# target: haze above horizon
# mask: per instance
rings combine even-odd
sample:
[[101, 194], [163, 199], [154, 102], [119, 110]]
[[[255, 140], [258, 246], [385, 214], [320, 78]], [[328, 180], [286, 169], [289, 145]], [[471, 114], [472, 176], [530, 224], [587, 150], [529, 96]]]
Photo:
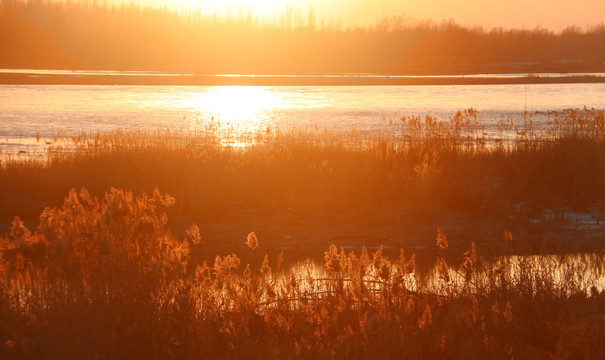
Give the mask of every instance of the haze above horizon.
[[542, 28], [559, 31], [569, 26], [574, 25], [584, 29], [604, 22], [605, 2], [601, 0], [577, 0], [573, 2], [555, 2], [544, 0], [513, 0], [497, 2], [487, 2], [483, 0], [462, 0], [454, 2], [447, 0], [401, 1], [383, 0], [214, 0], [108, 0], [114, 3], [133, 3], [137, 5], [164, 6], [173, 9], [198, 9], [207, 14], [218, 13], [224, 15], [230, 9], [235, 14], [239, 8], [253, 11], [256, 16], [270, 18], [279, 14], [288, 6], [292, 6], [305, 14], [311, 7], [316, 11], [318, 19], [346, 26], [369, 26], [386, 16], [401, 16], [417, 21], [430, 20], [437, 21], [452, 20], [461, 25], [469, 27], [479, 26], [487, 28], [523, 28], [527, 29]]

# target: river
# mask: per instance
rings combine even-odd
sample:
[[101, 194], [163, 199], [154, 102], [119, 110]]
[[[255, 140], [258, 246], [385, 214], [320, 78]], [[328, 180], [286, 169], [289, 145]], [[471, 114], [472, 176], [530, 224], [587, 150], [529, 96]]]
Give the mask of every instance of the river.
[[38, 135], [43, 139], [58, 134], [68, 135], [83, 131], [102, 132], [117, 129], [142, 129], [168, 127], [188, 131], [211, 121], [219, 121], [238, 131], [252, 132], [269, 128], [321, 127], [336, 130], [347, 130], [354, 127], [360, 131], [379, 131], [389, 129], [403, 116], [428, 114], [444, 120], [457, 112], [471, 107], [479, 111], [479, 123], [488, 131], [495, 131], [499, 123], [509, 120], [522, 121], [530, 114], [536, 124], [548, 120], [544, 112], [583, 107], [605, 109], [605, 83], [583, 83], [577, 84], [478, 85], [355, 86], [196, 86], [66, 85], [0, 85], [0, 149], [9, 148], [16, 152]]

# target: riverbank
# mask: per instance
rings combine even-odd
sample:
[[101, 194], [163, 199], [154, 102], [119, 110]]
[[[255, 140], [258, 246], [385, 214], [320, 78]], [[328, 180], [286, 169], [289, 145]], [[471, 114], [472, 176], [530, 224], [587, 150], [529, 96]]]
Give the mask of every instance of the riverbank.
[[410, 85], [473, 85], [522, 84], [560, 84], [583, 83], [605, 83], [605, 75], [597, 73], [593, 74], [553, 74], [540, 74], [536, 75], [528, 74], [509, 74], [505, 76], [493, 75], [442, 76], [368, 75], [213, 75], [124, 73], [101, 73], [78, 72], [71, 74], [64, 72], [59, 74], [39, 72], [25, 72], [0, 72], [0, 85], [172, 85], [195, 86], [333, 86]]

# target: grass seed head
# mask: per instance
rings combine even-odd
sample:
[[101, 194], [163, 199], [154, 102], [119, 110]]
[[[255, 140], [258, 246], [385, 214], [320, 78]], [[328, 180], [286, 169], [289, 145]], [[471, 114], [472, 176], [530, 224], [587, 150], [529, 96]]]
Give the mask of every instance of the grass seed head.
[[245, 243], [248, 247], [252, 249], [256, 249], [258, 246], [258, 240], [256, 234], [253, 232], [252, 232], [247, 235], [247, 239]]
[[447, 242], [446, 237], [443, 232], [439, 229], [437, 231], [436, 245], [441, 249], [444, 250], [448, 247], [448, 243]]

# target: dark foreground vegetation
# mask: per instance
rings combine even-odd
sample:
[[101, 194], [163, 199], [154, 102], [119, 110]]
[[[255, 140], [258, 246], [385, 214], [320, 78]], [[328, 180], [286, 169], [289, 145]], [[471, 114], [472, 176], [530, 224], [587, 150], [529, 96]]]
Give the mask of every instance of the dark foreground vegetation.
[[[428, 249], [417, 255], [411, 250], [367, 250], [357, 241], [355, 252], [324, 243], [323, 262], [304, 261], [310, 255], [290, 246], [296, 239], [270, 242], [244, 216], [238, 218], [251, 227], [223, 245], [194, 223], [208, 218], [231, 219], [233, 214], [296, 212], [315, 220], [308, 232], [330, 225], [331, 214], [343, 212], [358, 214], [357, 221], [388, 213], [394, 221], [420, 223], [448, 213], [466, 212], [479, 216], [533, 218], [545, 209], [597, 209], [605, 200], [605, 121], [602, 111], [584, 109], [552, 115], [549, 125], [503, 124], [499, 137], [485, 134], [476, 120], [477, 113], [472, 108], [445, 121], [413, 117], [403, 119], [394, 132], [381, 134], [338, 133], [316, 130], [238, 134], [211, 122], [192, 132], [163, 130], [96, 134], [50, 139], [47, 156], [27, 160], [5, 157], [0, 169], [1, 217], [12, 220], [0, 242], [0, 357], [15, 359], [199, 359], [243, 358], [510, 359], [596, 359], [605, 357], [605, 294], [602, 282], [605, 263], [602, 247], [590, 253], [551, 255], [555, 246], [530, 257], [516, 232], [494, 225], [497, 236], [486, 240], [469, 234], [463, 240], [452, 240], [447, 230], [432, 229]], [[273, 233], [286, 232], [291, 224], [276, 216]]]
[[[556, 258], [559, 268], [550, 266], [547, 258], [515, 261], [508, 257], [487, 265], [474, 244], [451, 265], [446, 258], [448, 244], [444, 233], [437, 231], [435, 268], [417, 263], [415, 255], [401, 252], [399, 258], [389, 259], [380, 250], [370, 253], [364, 249], [356, 253], [331, 246], [325, 253], [321, 272], [311, 265], [283, 270], [283, 255], [264, 259], [257, 265], [245, 265], [236, 254], [218, 254], [212, 263], [194, 261], [195, 253], [204, 252], [204, 239], [195, 225], [190, 227], [183, 238], [177, 238], [168, 230], [165, 208], [175, 203], [173, 198], [160, 192], [136, 197], [130, 193], [114, 189], [98, 200], [85, 191], [71, 191], [62, 206], [43, 211], [37, 231], [31, 233], [15, 218], [10, 234], [2, 239], [0, 269], [0, 355], [13, 359], [221, 359], [225, 358], [404, 359], [506, 359], [521, 358], [544, 359], [597, 359], [605, 356], [605, 293], [590, 285], [605, 268], [604, 255]], [[244, 247], [244, 239], [231, 251], [246, 253], [261, 251], [255, 233], [249, 234]], [[507, 231], [501, 238], [502, 246], [515, 236]]]
[[465, 28], [454, 23], [411, 22], [401, 18], [384, 18], [371, 27], [346, 29], [321, 23], [314, 12], [287, 7], [281, 15], [270, 21], [260, 19], [249, 9], [236, 9], [224, 16], [196, 11], [180, 14], [161, 8], [140, 7], [133, 5], [113, 6], [102, 2], [1, 0], [0, 5], [0, 68], [13, 68], [145, 70], [201, 74], [306, 74], [329, 73], [432, 74], [453, 74], [519, 72], [605, 72], [605, 27], [601, 24], [584, 30], [571, 26], [559, 33], [537, 28], [533, 30]]

